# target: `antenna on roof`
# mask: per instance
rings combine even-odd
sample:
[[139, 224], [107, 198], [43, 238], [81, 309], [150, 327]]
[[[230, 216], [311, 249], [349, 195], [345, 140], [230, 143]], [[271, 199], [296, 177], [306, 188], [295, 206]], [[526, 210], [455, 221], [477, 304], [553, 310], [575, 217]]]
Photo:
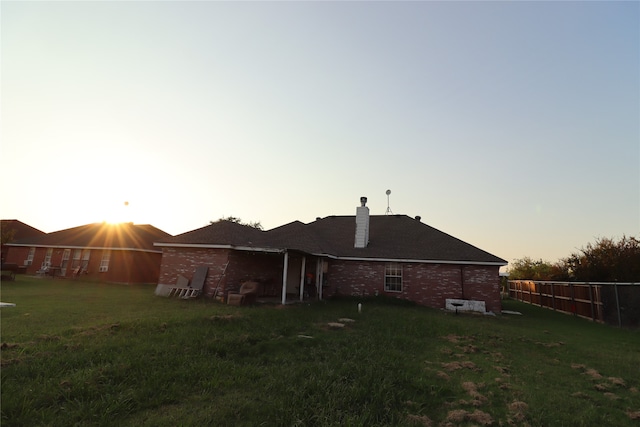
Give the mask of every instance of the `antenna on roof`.
[[387, 208], [385, 214], [386, 215], [392, 215], [393, 213], [390, 208], [389, 203], [389, 195], [391, 194], [391, 190], [387, 189], [389, 190], [386, 190], [387, 200]]

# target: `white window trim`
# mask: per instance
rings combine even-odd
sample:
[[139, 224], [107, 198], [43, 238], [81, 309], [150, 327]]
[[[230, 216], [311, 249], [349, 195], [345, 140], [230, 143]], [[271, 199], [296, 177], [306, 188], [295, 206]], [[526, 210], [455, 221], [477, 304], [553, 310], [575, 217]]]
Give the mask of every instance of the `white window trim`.
[[30, 247], [29, 252], [25, 261], [24, 260], [24, 265], [26, 266], [30, 266], [32, 265], [35, 254], [36, 247]]
[[[394, 263], [392, 262], [385, 265], [384, 284], [384, 291], [392, 293], [402, 293], [404, 285], [403, 282], [403, 278], [402, 263]], [[390, 289], [387, 284], [387, 278], [400, 278], [400, 289], [398, 290], [394, 289]], [[395, 272], [397, 274], [391, 274]]]
[[103, 253], [99, 269], [99, 272], [107, 272], [109, 268], [111, 253], [110, 251], [107, 251]]

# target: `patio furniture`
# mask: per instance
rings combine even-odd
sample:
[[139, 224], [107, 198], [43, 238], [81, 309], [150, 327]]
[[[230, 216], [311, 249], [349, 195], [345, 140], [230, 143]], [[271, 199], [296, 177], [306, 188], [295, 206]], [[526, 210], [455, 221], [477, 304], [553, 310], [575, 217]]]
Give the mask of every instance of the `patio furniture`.
[[227, 305], [247, 305], [255, 303], [256, 299], [258, 293], [259, 283], [254, 281], [247, 281], [242, 284], [238, 293], [229, 293], [227, 299]]

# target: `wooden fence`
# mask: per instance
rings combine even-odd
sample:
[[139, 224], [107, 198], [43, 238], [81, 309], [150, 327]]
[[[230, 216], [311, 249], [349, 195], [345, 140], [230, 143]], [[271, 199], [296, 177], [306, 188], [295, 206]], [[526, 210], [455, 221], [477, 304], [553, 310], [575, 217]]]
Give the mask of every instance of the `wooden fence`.
[[640, 322], [640, 283], [576, 282], [562, 282], [519, 280], [510, 280], [508, 284], [508, 293], [511, 298], [528, 303], [600, 322], [628, 326], [637, 327]]

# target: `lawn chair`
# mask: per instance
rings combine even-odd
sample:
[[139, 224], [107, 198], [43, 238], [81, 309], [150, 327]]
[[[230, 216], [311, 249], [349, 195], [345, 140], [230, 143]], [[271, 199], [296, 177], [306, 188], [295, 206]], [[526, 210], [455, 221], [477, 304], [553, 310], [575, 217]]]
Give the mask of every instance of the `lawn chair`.
[[255, 303], [258, 292], [259, 284], [258, 282], [251, 281], [247, 281], [242, 284], [238, 293], [229, 293], [227, 299], [227, 305], [249, 305]]

